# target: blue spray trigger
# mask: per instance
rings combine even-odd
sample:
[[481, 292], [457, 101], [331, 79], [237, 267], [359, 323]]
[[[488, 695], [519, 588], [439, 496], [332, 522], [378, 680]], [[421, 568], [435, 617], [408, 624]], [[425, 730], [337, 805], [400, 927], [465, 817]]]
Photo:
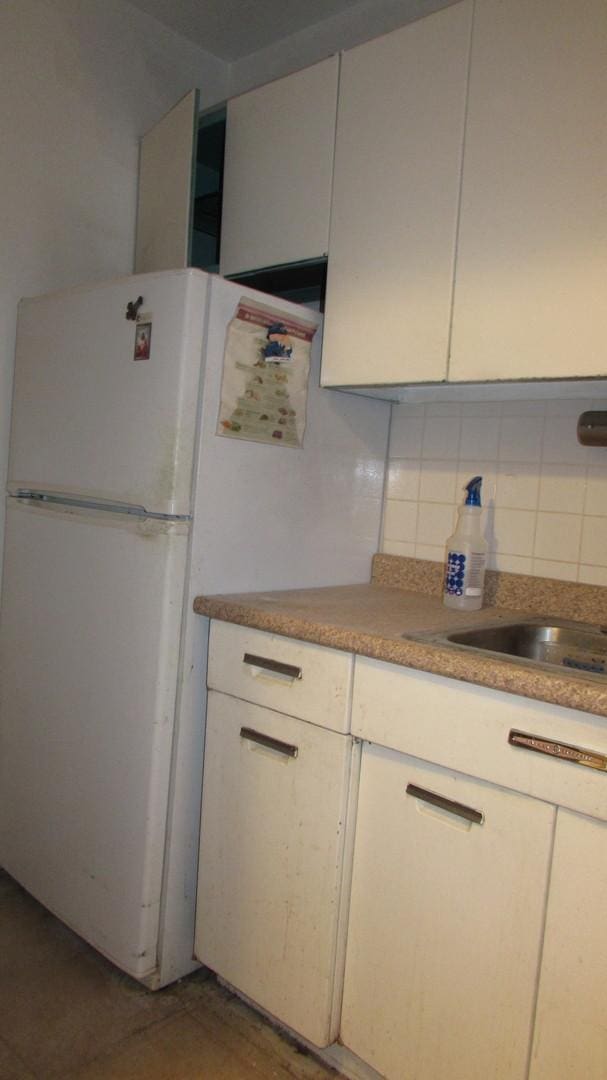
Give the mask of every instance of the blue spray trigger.
[[481, 492], [482, 476], [476, 476], [471, 479], [465, 487], [465, 489], [468, 493], [464, 505], [469, 506], [481, 506]]

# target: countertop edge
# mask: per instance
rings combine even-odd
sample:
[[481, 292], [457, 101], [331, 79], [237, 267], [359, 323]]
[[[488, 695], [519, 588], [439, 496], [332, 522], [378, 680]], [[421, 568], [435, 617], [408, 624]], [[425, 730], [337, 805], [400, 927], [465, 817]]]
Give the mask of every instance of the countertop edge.
[[536, 666], [528, 667], [522, 663], [474, 653], [433, 642], [406, 637], [399, 639], [366, 633], [330, 623], [290, 616], [282, 612], [265, 610], [226, 598], [200, 596], [194, 601], [194, 610], [201, 615], [351, 653], [475, 685], [607, 718], [607, 689], [578, 677], [543, 671]]

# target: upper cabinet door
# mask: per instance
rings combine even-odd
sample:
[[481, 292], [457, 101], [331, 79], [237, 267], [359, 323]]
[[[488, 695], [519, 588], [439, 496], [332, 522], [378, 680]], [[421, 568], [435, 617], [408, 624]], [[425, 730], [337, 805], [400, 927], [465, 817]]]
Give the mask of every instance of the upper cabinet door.
[[190, 263], [190, 254], [194, 167], [199, 108], [199, 92], [193, 89], [173, 107], [142, 139], [140, 151], [138, 204], [135, 261], [135, 272], [139, 273], [187, 267]]
[[322, 372], [322, 385], [360, 385], [444, 380], [446, 375], [457, 218], [462, 153], [472, 4], [466, 0], [343, 54], [341, 67]]
[[475, 14], [449, 379], [457, 381], [600, 375], [607, 373], [607, 231], [606, 227], [607, 121], [607, 6], [603, 0], [478, 0]]
[[325, 61], [249, 92], [228, 102], [224, 174], [220, 271], [225, 275], [321, 257], [327, 253], [335, 128], [339, 58], [335, 55]]

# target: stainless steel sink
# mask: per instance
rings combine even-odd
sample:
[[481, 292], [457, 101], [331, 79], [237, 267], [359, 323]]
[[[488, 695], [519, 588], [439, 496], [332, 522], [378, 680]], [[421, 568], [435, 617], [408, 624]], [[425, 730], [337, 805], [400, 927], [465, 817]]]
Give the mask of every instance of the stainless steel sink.
[[607, 633], [600, 628], [584, 624], [557, 620], [530, 620], [522, 622], [487, 626], [457, 631], [442, 635], [433, 635], [433, 640], [516, 659], [568, 670], [602, 676], [607, 676]]

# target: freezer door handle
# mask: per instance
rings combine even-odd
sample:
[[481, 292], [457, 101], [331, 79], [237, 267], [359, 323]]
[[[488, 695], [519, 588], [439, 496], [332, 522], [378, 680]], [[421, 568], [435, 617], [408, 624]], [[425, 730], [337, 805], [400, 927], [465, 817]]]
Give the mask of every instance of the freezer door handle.
[[251, 666], [256, 667], [294, 679], [302, 680], [302, 668], [269, 658], [263, 657], [249, 653], [245, 653], [243, 657], [243, 663]]
[[248, 727], [242, 727], [240, 731], [241, 738], [273, 750], [286, 756], [295, 758], [298, 754], [298, 746], [286, 743], [282, 741]]
[[190, 522], [190, 515], [172, 515], [149, 511], [143, 506], [110, 501], [101, 499], [97, 500], [74, 495], [67, 493], [59, 493], [20, 488], [9, 493], [12, 498], [22, 501], [71, 507], [77, 509], [128, 515], [142, 518], [172, 522]]

